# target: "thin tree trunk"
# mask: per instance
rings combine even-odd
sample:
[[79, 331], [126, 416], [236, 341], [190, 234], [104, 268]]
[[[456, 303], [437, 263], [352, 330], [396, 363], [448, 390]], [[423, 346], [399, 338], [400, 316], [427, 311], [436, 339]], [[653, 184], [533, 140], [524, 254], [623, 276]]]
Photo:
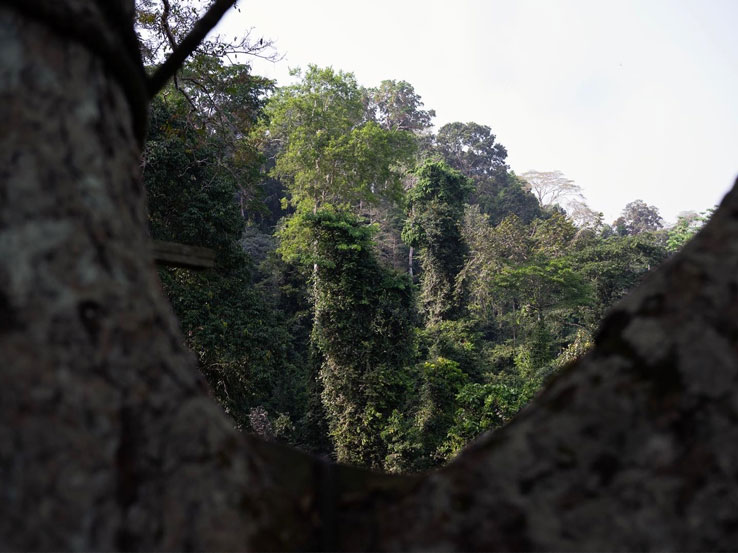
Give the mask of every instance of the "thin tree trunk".
[[[240, 435], [206, 392], [158, 284], [148, 248], [131, 97], [96, 51], [68, 25], [63, 36], [5, 6], [0, 7], [0, 119], [5, 123], [0, 138], [0, 342], [4, 377], [0, 392], [0, 548], [17, 550], [82, 549], [354, 550], [633, 549], [730, 549], [738, 542], [738, 195], [734, 190], [699, 236], [608, 315], [589, 355], [565, 371], [506, 429], [483, 436], [448, 467], [426, 475], [390, 477], [327, 464], [291, 450]], [[53, 4], [63, 10], [81, 6], [94, 12], [106, 2], [78, 1]], [[104, 20], [111, 35], [130, 25]], [[134, 2], [121, 3], [130, 15]]]

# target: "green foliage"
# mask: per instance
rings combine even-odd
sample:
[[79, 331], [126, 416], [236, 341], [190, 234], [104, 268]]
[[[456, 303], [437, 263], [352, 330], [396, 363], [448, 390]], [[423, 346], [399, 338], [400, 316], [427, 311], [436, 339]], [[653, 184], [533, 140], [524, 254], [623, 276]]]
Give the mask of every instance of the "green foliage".
[[651, 234], [622, 238], [600, 238], [594, 232], [578, 230], [564, 213], [558, 212], [526, 224], [515, 216], [508, 216], [495, 226], [475, 205], [466, 210], [464, 235], [470, 247], [470, 253], [461, 276], [470, 290], [470, 314], [479, 327], [483, 371], [481, 379], [471, 382], [457, 398], [456, 418], [441, 449], [448, 455], [454, 454], [470, 439], [481, 431], [496, 428], [503, 424], [529, 400], [553, 373], [585, 353], [591, 345], [593, 334], [605, 310], [637, 283], [647, 271], [665, 258], [666, 253], [658, 238]]
[[482, 212], [490, 216], [490, 223], [494, 225], [499, 224], [502, 220], [511, 215], [515, 215], [523, 222], [527, 224], [538, 218], [545, 218], [545, 214], [537, 200], [531, 193], [524, 188], [522, 180], [513, 174], [502, 172], [493, 179], [477, 180], [476, 188], [470, 199], [470, 203], [478, 205]]
[[500, 144], [495, 142], [496, 138], [489, 127], [470, 122], [466, 123], [455, 122], [443, 126], [435, 137], [434, 150], [447, 164], [471, 179], [473, 186], [468, 199], [470, 204], [478, 206], [482, 213], [488, 215], [492, 224], [496, 224], [513, 213], [527, 224], [536, 218], [544, 216], [536, 198], [527, 190], [525, 181], [510, 173], [506, 164], [507, 150]]
[[[463, 215], [465, 201], [471, 189], [470, 183], [459, 172], [452, 169], [443, 163], [436, 161], [426, 161], [414, 171], [416, 182], [407, 195], [407, 200], [411, 208], [416, 207], [420, 209], [431, 204], [437, 203], [447, 206], [450, 215], [457, 218]], [[423, 237], [418, 239], [422, 241]]]
[[[395, 472], [425, 470], [446, 462], [479, 433], [505, 425], [558, 369], [587, 352], [602, 314], [693, 233], [699, 223], [684, 219], [669, 231], [654, 232], [654, 213], [632, 208], [613, 231], [583, 203], [567, 202], [567, 212], [554, 200], [576, 196], [578, 188], [558, 173], [539, 174], [541, 181], [526, 182], [508, 170], [505, 151], [489, 128], [475, 123], [445, 125], [434, 138], [429, 131], [432, 110], [425, 111], [412, 86], [403, 81], [383, 81], [377, 89], [362, 89], [351, 74], [310, 66], [295, 84], [272, 92], [271, 82], [251, 76], [247, 66], [225, 64], [217, 57], [199, 53], [178, 76], [178, 83], [153, 102], [150, 140], [144, 156], [152, 236], [216, 249], [218, 266], [210, 272], [161, 269], [162, 282], [199, 363], [218, 400], [241, 428], [352, 464]], [[409, 247], [417, 249], [421, 265], [419, 294], [410, 278], [388, 267], [406, 268]], [[408, 173], [419, 143], [427, 160]], [[157, 25], [152, 2], [141, 24]]]
[[[189, 346], [197, 356], [200, 367], [211, 386], [217, 399], [239, 427], [252, 430], [250, 412], [258, 408], [281, 419], [279, 436], [292, 441], [289, 431], [304, 415], [306, 381], [301, 354], [294, 349], [289, 317], [255, 287], [253, 266], [239, 245], [244, 223], [238, 191], [252, 187], [259, 161], [247, 143], [231, 141], [204, 111], [194, 115], [181, 95], [170, 90], [153, 100], [150, 132], [144, 156], [144, 178], [149, 200], [149, 222], [153, 238], [210, 247], [216, 250], [216, 270], [199, 273], [169, 268], [160, 270], [163, 287], [172, 303]], [[237, 68], [230, 67], [221, 76], [223, 84], [238, 76], [237, 88], [249, 86]], [[251, 80], [251, 95], [263, 94], [262, 80]], [[223, 98], [231, 98], [235, 91], [229, 89]], [[249, 109], [258, 109], [257, 101]]]
[[436, 138], [436, 147], [445, 161], [452, 167], [471, 178], [488, 177], [495, 177], [500, 169], [506, 169], [505, 162], [507, 152], [504, 146], [495, 142], [496, 138], [489, 127], [472, 122], [468, 123], [453, 122], [445, 125], [440, 129]]
[[217, 156], [218, 141], [209, 138], [206, 133], [185, 124], [184, 115], [186, 108], [178, 97], [158, 97], [152, 102], [150, 130], [144, 155], [145, 167], [144, 176], [147, 187], [149, 206], [149, 220], [152, 233], [156, 238], [229, 250], [233, 236], [239, 236], [242, 222], [237, 205], [233, 200], [238, 188], [233, 178], [227, 171], [220, 171], [217, 165], [199, 163], [200, 159], [210, 159]]
[[410, 367], [413, 359], [414, 295], [409, 278], [383, 268], [376, 260], [371, 239], [375, 229], [352, 215], [322, 209], [315, 214], [306, 214], [300, 218], [314, 247], [310, 255], [302, 258], [304, 262], [315, 265], [313, 286], [315, 317], [313, 329], [313, 340], [323, 359], [320, 371], [323, 403], [338, 461], [377, 468], [382, 466], [388, 451], [382, 435], [393, 412], [402, 407], [412, 383]]
[[430, 359], [444, 358], [453, 361], [464, 374], [475, 380], [480, 379], [483, 371], [483, 362], [480, 356], [480, 348], [481, 338], [474, 321], [467, 319], [450, 321], [441, 321], [427, 324], [419, 333], [419, 351], [421, 358]]
[[504, 267], [491, 282], [492, 289], [502, 298], [519, 309], [539, 318], [543, 316], [544, 311], [556, 308], [575, 307], [588, 303], [590, 291], [585, 279], [572, 267], [571, 261], [565, 258], [544, 259], [535, 260], [525, 264], [513, 267]]
[[578, 230], [567, 216], [561, 213], [555, 212], [548, 217], [542, 220], [541, 219], [534, 221], [530, 227], [532, 233], [531, 237], [534, 245], [532, 252], [535, 256], [540, 256], [548, 258], [559, 257], [567, 254], [573, 245], [573, 241]]
[[578, 359], [588, 352], [593, 345], [593, 338], [590, 332], [585, 329], [581, 328], [576, 331], [573, 341], [559, 354], [554, 363], [556, 368], [559, 369]]
[[[159, 211], [168, 210], [172, 213], [178, 213], [191, 205], [190, 198], [180, 197], [176, 189], [183, 178], [202, 183], [202, 175], [218, 175], [211, 187], [198, 187], [201, 194], [229, 194], [238, 200], [239, 226], [247, 211], [262, 211], [262, 194], [259, 169], [264, 160], [249, 132], [255, 125], [273, 85], [271, 81], [251, 74], [249, 66], [240, 64], [225, 65], [219, 59], [199, 54], [183, 67], [178, 89], [169, 86], [151, 102], [151, 130], [144, 155], [145, 171], [160, 171], [154, 180], [158, 182], [169, 181], [171, 188], [157, 190], [158, 197], [149, 196], [150, 205]], [[214, 210], [207, 216], [207, 209], [196, 208], [190, 215], [210, 217], [208, 224], [217, 235], [221, 209], [233, 210], [231, 199], [215, 201], [211, 206]], [[173, 231], [179, 236], [188, 229], [204, 229], [203, 225], [193, 222]], [[203, 198], [194, 198], [198, 206], [207, 200]], [[158, 224], [155, 214], [151, 224]], [[203, 237], [198, 235], [197, 239], [201, 244]]]
[[352, 74], [310, 66], [304, 74], [296, 73], [302, 80], [297, 84], [282, 88], [271, 98], [267, 107], [265, 127], [270, 139], [280, 144], [273, 173], [287, 183], [290, 204], [300, 211], [311, 211], [327, 205], [344, 208], [362, 203], [375, 203], [382, 197], [399, 197], [401, 172], [396, 165], [410, 161], [416, 146], [415, 138], [408, 131], [397, 129], [384, 129], [371, 120], [366, 108], [366, 93], [356, 82]]
[[583, 278], [590, 282], [594, 292], [593, 301], [589, 303], [586, 315], [587, 326], [593, 331], [604, 315], [606, 310], [640, 282], [650, 270], [656, 267], [668, 257], [668, 250], [649, 234], [633, 236], [612, 236], [608, 238], [593, 241], [573, 254], [572, 258]]
[[370, 110], [376, 120], [384, 129], [420, 132], [431, 127], [431, 118], [435, 116], [434, 110], [422, 110], [423, 103], [411, 85], [405, 81], [383, 80], [377, 88], [368, 90], [371, 103]]
[[669, 252], [675, 252], [681, 249], [687, 242], [693, 238], [710, 218], [716, 209], [712, 208], [703, 212], [699, 215], [693, 212], [691, 214], [680, 216], [676, 224], [668, 230], [667, 237], [666, 247]]
[[439, 356], [432, 361], [426, 361], [421, 365], [422, 385], [420, 391], [420, 400], [416, 418], [416, 424], [422, 438], [422, 452], [420, 458], [415, 461], [415, 468], [427, 468], [439, 463], [444, 457], [439, 449], [446, 437], [449, 429], [453, 422], [456, 405], [456, 396], [460, 389], [468, 382], [468, 378], [456, 362]]
[[291, 338], [283, 315], [259, 296], [247, 275], [237, 271], [196, 274], [180, 269], [165, 269], [160, 272], [164, 289], [171, 301], [186, 337], [187, 346], [197, 355], [200, 368], [210, 384], [217, 399], [240, 427], [250, 429], [249, 411], [256, 407], [262, 407], [274, 415], [281, 411], [292, 421], [297, 421], [303, 414], [300, 407], [304, 402], [306, 383], [300, 367], [300, 360], [290, 348]]
[[466, 245], [462, 236], [462, 226], [465, 200], [470, 190], [470, 183], [463, 175], [439, 161], [427, 161], [415, 170], [416, 184], [406, 195], [410, 212], [402, 234], [403, 239], [411, 246], [420, 248], [422, 272], [421, 280], [422, 288], [421, 296], [427, 321], [433, 322], [458, 317], [463, 309], [463, 292], [456, 288], [457, 276], [463, 267], [466, 253]]
[[455, 399], [457, 407], [453, 415], [453, 420], [443, 444], [439, 448], [439, 453], [447, 459], [452, 458], [468, 443], [485, 431], [501, 427], [510, 420], [527, 402], [531, 398], [525, 389], [512, 387], [506, 384], [492, 383], [469, 383], [460, 389]]
[[461, 276], [467, 281], [471, 294], [471, 308], [480, 317], [496, 314], [499, 324], [509, 325], [514, 336], [528, 328], [531, 322], [559, 315], [587, 304], [590, 299], [591, 290], [570, 255], [573, 248], [576, 229], [563, 215], [555, 214], [545, 220], [536, 220], [528, 226], [515, 216], [509, 216], [494, 228], [484, 224], [488, 220], [477, 211], [471, 209], [467, 214], [465, 232], [473, 253], [467, 261]]

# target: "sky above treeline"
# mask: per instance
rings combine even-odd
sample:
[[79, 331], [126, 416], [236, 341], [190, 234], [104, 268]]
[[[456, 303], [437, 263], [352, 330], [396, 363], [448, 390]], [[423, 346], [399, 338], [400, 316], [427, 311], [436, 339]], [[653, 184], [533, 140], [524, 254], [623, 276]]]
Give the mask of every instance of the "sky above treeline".
[[253, 36], [272, 39], [283, 59], [276, 63], [249, 58], [255, 73], [276, 79], [279, 85], [290, 83], [289, 68], [315, 64], [353, 72], [361, 85], [375, 86], [385, 79], [405, 80], [412, 84], [427, 108], [436, 110], [435, 128], [456, 120], [488, 125], [509, 153], [508, 163], [515, 172], [559, 170], [582, 187], [590, 207], [605, 214], [605, 221], [612, 222], [630, 200], [640, 199], [659, 208], [666, 221], [675, 221], [678, 213], [690, 210], [700, 212], [719, 202], [738, 175], [738, 9], [738, 0], [445, 0], [375, 0], [369, 3], [347, 0], [284, 0], [271, 2], [240, 0], [217, 29], [225, 35], [235, 35], [253, 27]]

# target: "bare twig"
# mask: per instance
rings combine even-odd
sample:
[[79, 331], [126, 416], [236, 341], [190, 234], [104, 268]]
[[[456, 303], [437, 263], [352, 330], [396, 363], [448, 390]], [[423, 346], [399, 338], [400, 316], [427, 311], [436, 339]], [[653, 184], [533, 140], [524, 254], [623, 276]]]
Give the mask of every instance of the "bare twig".
[[[162, 0], [163, 10], [160, 19], [161, 25], [170, 46], [173, 52], [177, 50], [177, 44], [169, 23], [169, 17], [171, 8], [169, 0]], [[173, 77], [174, 88], [183, 95], [190, 105], [193, 111], [197, 109], [197, 108], [193, 100], [179, 85], [176, 73], [176, 70]]]
[[190, 33], [185, 37], [168, 58], [154, 73], [147, 81], [148, 97], [153, 98], [182, 65], [187, 57], [193, 52], [206, 36], [217, 24], [226, 11], [234, 5], [236, 0], [215, 0], [213, 4], [195, 25]]
[[170, 46], [173, 52], [177, 50], [177, 45], [169, 24], [169, 17], [171, 9], [170, 5], [169, 0], [162, 0], [163, 10], [160, 19], [161, 24]]

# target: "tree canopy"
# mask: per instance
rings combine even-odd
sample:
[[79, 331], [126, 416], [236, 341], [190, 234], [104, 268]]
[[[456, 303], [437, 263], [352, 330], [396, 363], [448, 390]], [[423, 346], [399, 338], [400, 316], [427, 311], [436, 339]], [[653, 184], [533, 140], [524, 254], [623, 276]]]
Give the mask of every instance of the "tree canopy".
[[400, 191], [400, 176], [395, 167], [412, 156], [415, 143], [407, 130], [397, 129], [384, 129], [369, 118], [365, 104], [366, 92], [357, 84], [353, 74], [310, 66], [304, 74], [296, 73], [302, 79], [299, 83], [279, 90], [270, 100], [265, 112], [268, 138], [282, 145], [273, 171], [274, 175], [286, 179], [290, 203], [299, 210], [308, 211], [327, 205], [339, 207], [355, 206], [362, 202], [377, 203], [381, 197], [396, 197]]

